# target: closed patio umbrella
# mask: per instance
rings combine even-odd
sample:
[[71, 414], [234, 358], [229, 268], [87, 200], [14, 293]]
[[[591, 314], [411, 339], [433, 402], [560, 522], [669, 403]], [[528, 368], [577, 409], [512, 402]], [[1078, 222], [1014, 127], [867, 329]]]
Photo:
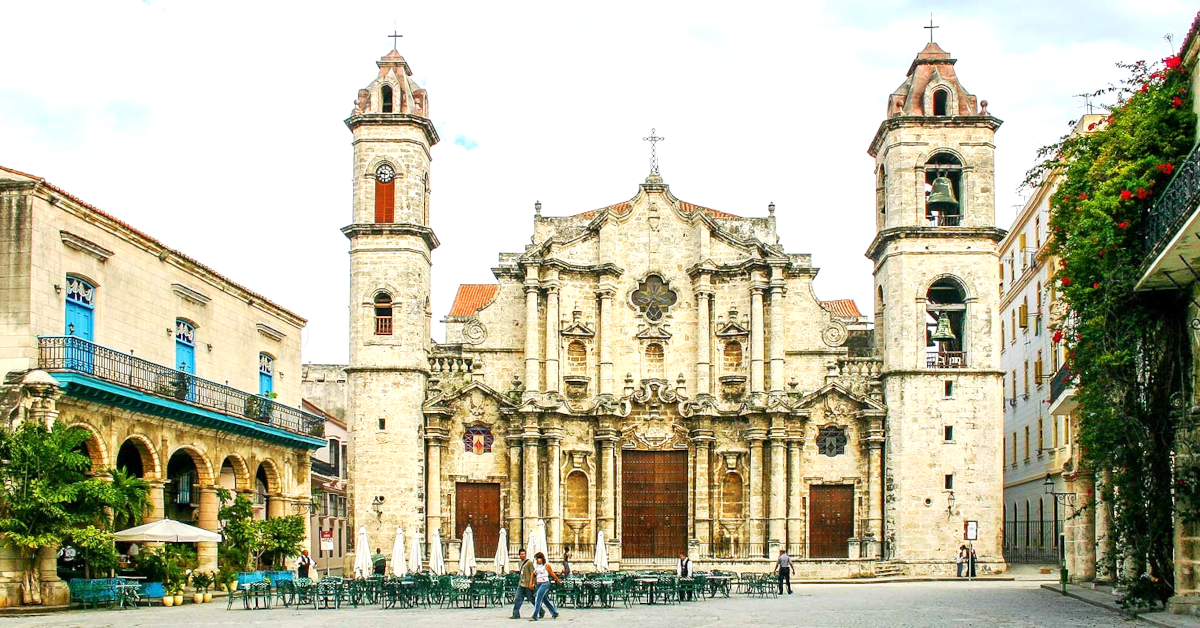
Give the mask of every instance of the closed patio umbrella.
[[415, 572], [420, 572], [422, 569], [422, 564], [423, 560], [420, 542], [421, 537], [420, 533], [414, 532], [412, 540], [411, 551], [409, 558], [408, 568]]
[[372, 574], [373, 569], [365, 525], [359, 529], [357, 537], [355, 549], [354, 578], [366, 578]]
[[[548, 550], [545, 523], [543, 519], [539, 519], [535, 528], [530, 532], [530, 536], [526, 547], [528, 559], [533, 560], [538, 552], [542, 552], [544, 555], [548, 554]], [[549, 556], [547, 555], [547, 562], [549, 562]]]
[[503, 573], [507, 572], [509, 559], [507, 544], [507, 529], [501, 528], [499, 536], [499, 540], [494, 557], [494, 564], [497, 569], [497, 573]]
[[473, 576], [477, 568], [474, 549], [474, 536], [472, 528], [468, 525], [463, 532], [459, 564], [460, 574], [467, 576]]
[[435, 528], [430, 541], [429, 569], [436, 575], [444, 575], [446, 572], [441, 540], [440, 529]]
[[609, 571], [607, 549], [604, 537], [604, 530], [598, 532], [594, 555], [593, 563], [599, 573]]
[[402, 528], [398, 527], [396, 531], [396, 536], [391, 557], [393, 574], [399, 577], [406, 576], [408, 571], [405, 561], [404, 550], [404, 533]]

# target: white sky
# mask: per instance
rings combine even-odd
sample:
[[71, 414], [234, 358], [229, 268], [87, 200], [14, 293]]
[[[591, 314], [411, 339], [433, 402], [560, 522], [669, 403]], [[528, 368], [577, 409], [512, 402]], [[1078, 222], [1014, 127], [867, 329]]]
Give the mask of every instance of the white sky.
[[310, 319], [304, 338], [305, 362], [345, 362], [347, 354], [348, 242], [338, 230], [350, 221], [351, 134], [344, 125], [357, 91], [375, 78], [375, 61], [390, 49], [393, 23], [403, 35], [399, 48], [426, 89], [442, 142], [434, 148], [432, 222], [443, 246], [434, 252], [434, 320], [444, 317], [459, 283], [491, 283], [497, 252], [520, 252], [530, 239], [535, 199], [547, 215], [573, 214], [631, 198], [649, 168], [645, 137], [653, 126], [668, 140], [658, 145], [664, 179], [679, 198], [739, 215], [765, 215], [768, 202], [776, 202], [782, 244], [791, 253], [813, 253], [819, 298], [855, 298], [864, 312], [870, 309], [871, 265], [863, 254], [873, 236], [874, 166], [866, 150], [885, 112], [886, 98], [903, 80], [910, 61], [928, 40], [929, 11], [938, 25], [936, 41], [958, 59], [958, 77], [1005, 123], [997, 135], [997, 224], [1006, 228], [1022, 200], [1017, 188], [1038, 147], [1054, 141], [1083, 110], [1075, 95], [1121, 78], [1113, 62], [1164, 58], [1172, 49], [1162, 36], [1171, 32], [1180, 44], [1198, 9], [1193, 1], [815, 2], [610, 2], [529, 4], [505, 2], [68, 2], [0, 0], [0, 164], [41, 176]]

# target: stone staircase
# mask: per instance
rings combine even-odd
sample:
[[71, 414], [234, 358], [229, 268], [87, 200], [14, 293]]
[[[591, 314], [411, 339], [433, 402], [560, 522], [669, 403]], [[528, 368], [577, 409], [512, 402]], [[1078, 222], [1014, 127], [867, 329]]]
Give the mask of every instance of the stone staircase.
[[889, 561], [877, 562], [875, 567], [874, 574], [876, 578], [902, 576], [903, 575], [903, 569], [898, 565]]

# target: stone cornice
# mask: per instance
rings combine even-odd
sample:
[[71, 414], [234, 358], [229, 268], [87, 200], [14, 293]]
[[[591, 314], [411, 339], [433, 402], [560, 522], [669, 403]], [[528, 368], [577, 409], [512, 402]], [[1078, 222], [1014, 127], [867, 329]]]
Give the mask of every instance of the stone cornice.
[[886, 135], [892, 131], [904, 127], [981, 127], [988, 128], [993, 132], [1001, 126], [1004, 121], [989, 115], [957, 116], [910, 116], [900, 115], [883, 120], [868, 150], [868, 154], [876, 158]]
[[873, 240], [865, 254], [870, 259], [876, 259], [881, 252], [884, 246], [897, 239], [911, 238], [946, 239], [971, 239], [984, 238], [999, 243], [1007, 232], [995, 227], [940, 227], [904, 226], [890, 228], [879, 232]]
[[341, 231], [348, 238], [353, 239], [360, 236], [369, 235], [415, 235], [421, 237], [430, 251], [441, 245], [431, 228], [410, 223], [357, 223], [343, 227]]
[[60, 238], [63, 244], [71, 248], [91, 256], [103, 263], [115, 253], [99, 244], [78, 235], [65, 230], [60, 230]]
[[345, 123], [349, 129], [353, 131], [360, 126], [397, 126], [403, 124], [409, 124], [420, 127], [425, 133], [430, 146], [436, 145], [440, 140], [434, 124], [427, 118], [410, 114], [401, 114], [395, 113], [385, 114], [381, 113], [377, 114], [365, 113], [352, 116], [346, 119]]

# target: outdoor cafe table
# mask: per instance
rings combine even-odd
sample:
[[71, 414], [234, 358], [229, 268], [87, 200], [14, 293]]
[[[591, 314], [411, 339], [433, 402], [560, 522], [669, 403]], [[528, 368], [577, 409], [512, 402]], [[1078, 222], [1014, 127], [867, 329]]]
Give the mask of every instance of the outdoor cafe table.
[[638, 583], [642, 591], [648, 592], [648, 597], [646, 603], [651, 605], [656, 604], [655, 597], [655, 593], [659, 578], [651, 576], [642, 576], [634, 579], [634, 582]]
[[719, 591], [726, 598], [730, 597], [730, 585], [732, 578], [731, 576], [717, 575], [707, 575], [706, 578], [710, 594], [709, 598], [713, 598]]

